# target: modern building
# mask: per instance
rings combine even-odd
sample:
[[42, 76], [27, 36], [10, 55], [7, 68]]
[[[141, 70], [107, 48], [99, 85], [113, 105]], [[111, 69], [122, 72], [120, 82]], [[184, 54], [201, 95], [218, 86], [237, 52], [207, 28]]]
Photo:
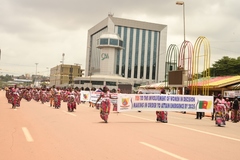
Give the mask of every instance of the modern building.
[[[108, 85], [107, 82], [102, 80], [107, 79], [115, 80], [115, 83], [119, 83], [123, 82], [132, 84], [132, 86], [138, 86], [145, 83], [156, 83], [165, 80], [165, 63], [167, 39], [167, 26], [165, 25], [145, 22], [126, 19], [117, 18], [110, 15], [105, 19], [97, 24], [88, 31], [87, 51], [85, 71], [86, 78], [81, 77], [74, 79], [75, 84], [86, 84], [90, 82], [94, 85], [93, 81], [95, 81], [94, 77], [96, 77], [96, 81], [100, 80], [102, 85]], [[112, 60], [107, 63], [112, 63], [104, 73], [102, 66], [104, 63], [101, 62], [107, 58]], [[111, 59], [110, 55], [114, 55]]]
[[84, 69], [83, 71], [83, 68], [82, 70], [80, 65], [74, 65], [60, 64], [62, 65], [58, 65], [50, 69], [50, 86], [54, 86], [53, 85], [61, 87], [69, 86], [73, 85], [74, 81], [73, 82], [74, 78], [78, 77], [82, 77]]

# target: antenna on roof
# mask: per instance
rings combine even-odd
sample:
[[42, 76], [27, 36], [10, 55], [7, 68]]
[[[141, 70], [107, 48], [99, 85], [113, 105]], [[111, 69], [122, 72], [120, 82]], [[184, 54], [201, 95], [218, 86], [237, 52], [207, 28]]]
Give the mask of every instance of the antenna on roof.
[[60, 61], [63, 65], [64, 63], [64, 59], [65, 53], [63, 53], [62, 56], [62, 61]]
[[109, 12], [108, 15], [109, 17], [113, 17], [114, 13]]

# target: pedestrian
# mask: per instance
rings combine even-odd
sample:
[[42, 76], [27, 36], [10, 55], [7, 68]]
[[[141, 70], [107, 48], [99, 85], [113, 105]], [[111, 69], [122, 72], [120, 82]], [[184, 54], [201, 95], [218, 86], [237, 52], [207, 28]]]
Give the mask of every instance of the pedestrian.
[[104, 85], [103, 90], [100, 95], [96, 102], [96, 105], [101, 98], [100, 116], [105, 122], [106, 124], [108, 121], [108, 116], [110, 112], [110, 108], [111, 102], [110, 103], [111, 93], [110, 95], [109, 89], [106, 85], [105, 87]]
[[53, 106], [54, 108], [54, 103], [55, 89], [55, 84], [50, 90], [50, 107], [52, 107]]
[[[203, 115], [204, 116], [203, 112], [196, 112], [196, 118], [194, 119], [202, 119]], [[200, 95], [201, 95], [201, 94], [200, 93]]]
[[203, 115], [203, 112], [197, 112], [196, 114], [196, 118], [194, 119], [202, 119]]
[[226, 104], [226, 102], [224, 98], [223, 98], [221, 94], [218, 94], [218, 95], [214, 102], [214, 107], [212, 116], [212, 120], [217, 118], [215, 116], [216, 112], [216, 108], [218, 104]]
[[[167, 123], [168, 121], [167, 117], [168, 113], [167, 111], [156, 111], [156, 121], [161, 121], [159, 122]], [[160, 92], [161, 96], [163, 94], [166, 94], [165, 88], [164, 90], [163, 88]]]
[[215, 105], [215, 122], [218, 126], [225, 125], [226, 125], [225, 120], [226, 106], [226, 102], [224, 98], [223, 98], [221, 94], [219, 94], [217, 99], [216, 99], [214, 103]]
[[[138, 94], [143, 94], [143, 92], [142, 91], [138, 91]], [[138, 112], [141, 112], [141, 110], [138, 110]]]
[[228, 121], [229, 121], [229, 116], [230, 118], [229, 114], [231, 107], [231, 101], [230, 103], [229, 98], [226, 98], [225, 102], [226, 100], [226, 107], [225, 120]]
[[54, 100], [54, 107], [57, 108], [57, 109], [61, 107], [61, 91], [59, 87], [57, 87], [55, 91]]
[[233, 108], [233, 122], [235, 123], [239, 121], [237, 114], [238, 110], [239, 110], [239, 106], [238, 97], [236, 96], [234, 100], [232, 110]]

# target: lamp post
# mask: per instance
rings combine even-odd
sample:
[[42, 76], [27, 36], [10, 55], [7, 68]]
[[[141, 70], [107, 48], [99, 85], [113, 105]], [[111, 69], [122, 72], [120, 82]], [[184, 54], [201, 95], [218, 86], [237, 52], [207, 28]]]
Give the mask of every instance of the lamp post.
[[34, 63], [36, 64], [36, 73], [35, 73], [37, 77], [37, 67], [38, 63]]
[[37, 79], [37, 67], [38, 63], [35, 63], [36, 67], [35, 80], [35, 86], [39, 86], [38, 85], [37, 82], [38, 84]]
[[177, 0], [176, 5], [182, 5], [183, 7], [183, 23], [184, 37], [184, 43], [186, 39], [185, 36], [185, 3], [182, 1], [178, 1]]
[[[185, 34], [185, 3], [182, 1], [178, 1], [177, 0], [176, 5], [182, 5], [183, 7], [183, 29], [184, 39], [183, 44], [184, 42], [184, 48], [183, 50], [184, 54], [183, 52], [184, 62], [185, 60], [185, 47], [186, 49], [185, 42], [186, 41]], [[184, 94], [185, 90], [184, 85], [182, 88], [182, 93], [184, 96], [185, 92]], [[183, 69], [185, 68], [184, 64], [185, 64], [183, 61], [183, 67], [182, 65]]]

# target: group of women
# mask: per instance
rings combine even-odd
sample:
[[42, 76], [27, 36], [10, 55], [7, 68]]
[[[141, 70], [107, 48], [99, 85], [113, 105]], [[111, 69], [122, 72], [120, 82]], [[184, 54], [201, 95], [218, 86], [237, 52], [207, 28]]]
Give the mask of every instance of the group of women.
[[[12, 106], [12, 108], [20, 107], [21, 101], [23, 98], [27, 101], [33, 100], [37, 102], [41, 102], [43, 104], [50, 101], [50, 106], [57, 108], [61, 108], [61, 101], [67, 102], [68, 111], [74, 111], [77, 105], [79, 105], [81, 101], [80, 98], [81, 90], [77, 88], [71, 89], [73, 88], [65, 88], [61, 89], [54, 86], [50, 88], [42, 87], [44, 88], [19, 88], [16, 86], [12, 86], [14, 87], [5, 88], [6, 92], [6, 97], [8, 101]], [[225, 125], [225, 121], [232, 120], [232, 122], [238, 122], [240, 119], [240, 114], [239, 105], [237, 97], [231, 102], [228, 98], [224, 99], [220, 93], [216, 99], [215, 98], [214, 105], [214, 111], [212, 115], [212, 120], [215, 120], [216, 125]], [[99, 101], [100, 116], [107, 124], [108, 118], [111, 108], [112, 99], [117, 99], [117, 96], [112, 94], [107, 86], [105, 86], [99, 91], [101, 91], [100, 95], [96, 102], [96, 105]], [[159, 121], [167, 123], [167, 112], [161, 111], [156, 111], [156, 117], [157, 121]], [[113, 111], [117, 111], [117, 103], [113, 103]], [[166, 94], [164, 90], [161, 90], [160, 94]], [[120, 89], [118, 89], [116, 93], [120, 93]], [[230, 115], [231, 112], [231, 117]]]
[[[214, 103], [214, 108], [212, 116], [212, 120], [215, 120], [215, 123], [220, 126], [222, 125], [226, 125], [225, 121], [232, 120], [230, 121], [235, 122], [233, 123], [239, 122], [240, 118], [240, 112], [239, 108], [238, 97], [235, 97], [232, 102], [231, 100], [230, 102], [229, 98], [224, 99], [224, 98], [220, 93], [215, 100]], [[229, 116], [230, 114], [231, 112], [231, 116]]]
[[52, 107], [59, 108], [61, 107], [61, 101], [66, 102], [68, 107], [68, 111], [72, 111], [76, 108], [76, 104], [80, 104], [80, 91], [78, 88], [72, 89], [73, 88], [63, 89], [58, 88], [60, 87], [55, 88], [55, 86], [54, 86], [50, 88], [19, 88], [16, 86], [13, 87], [5, 88], [6, 92], [6, 98], [8, 99], [8, 103], [12, 104], [12, 108], [20, 107], [20, 103], [22, 99], [24, 99], [29, 102], [29, 101], [33, 100], [37, 102], [41, 102], [43, 104], [47, 102], [50, 102], [50, 106]]

